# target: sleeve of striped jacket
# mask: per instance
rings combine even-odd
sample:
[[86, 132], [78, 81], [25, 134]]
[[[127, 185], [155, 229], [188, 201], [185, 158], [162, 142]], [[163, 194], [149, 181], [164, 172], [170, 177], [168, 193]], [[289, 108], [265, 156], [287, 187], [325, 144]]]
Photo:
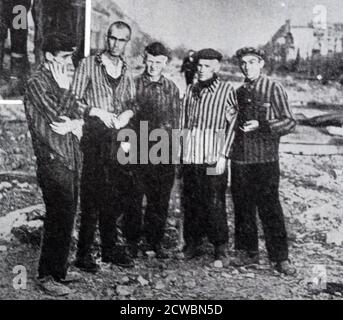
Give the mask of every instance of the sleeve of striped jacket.
[[174, 88], [172, 105], [173, 115], [173, 129], [179, 129], [179, 121], [181, 112], [180, 100], [180, 94], [179, 89], [175, 86]]
[[237, 104], [236, 91], [232, 88], [228, 94], [226, 110], [226, 120], [225, 140], [225, 144], [223, 149], [221, 153], [221, 155], [227, 157], [225, 158], [229, 158], [230, 151], [235, 135], [235, 130], [237, 115], [238, 114], [237, 109]]
[[71, 93], [69, 102], [70, 109], [70, 113], [76, 115], [80, 118], [84, 118], [89, 112], [92, 106], [88, 106], [83, 100], [84, 95], [89, 82], [89, 77], [87, 69], [87, 60], [83, 59], [80, 64], [75, 73], [71, 87]]
[[294, 116], [289, 106], [287, 93], [281, 84], [275, 83], [272, 89], [271, 96], [271, 106], [275, 114], [275, 119], [268, 121], [269, 128], [271, 132], [280, 136], [286, 135], [290, 133], [295, 129], [296, 125], [296, 121]]
[[47, 83], [37, 78], [33, 78], [28, 81], [27, 87], [26, 96], [30, 103], [36, 110], [46, 121], [50, 123], [57, 120], [59, 116], [64, 114], [66, 108], [67, 102], [70, 96], [70, 91], [65, 89], [60, 88], [58, 92], [53, 92]]
[[180, 119], [179, 123], [179, 127], [180, 129], [184, 129], [186, 128], [187, 118], [187, 102], [188, 98], [191, 93], [191, 89], [192, 87], [193, 86], [189, 85], [186, 90], [185, 94], [180, 105], [181, 106], [180, 115], [179, 119]]

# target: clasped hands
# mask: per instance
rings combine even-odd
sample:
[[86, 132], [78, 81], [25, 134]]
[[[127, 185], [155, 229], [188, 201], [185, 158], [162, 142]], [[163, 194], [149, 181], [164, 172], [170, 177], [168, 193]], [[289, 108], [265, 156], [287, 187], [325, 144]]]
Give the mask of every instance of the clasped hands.
[[255, 120], [249, 120], [251, 121], [247, 121], [242, 125], [244, 126], [240, 126], [240, 130], [241, 130], [246, 133], [252, 132], [257, 130], [258, 128], [259, 130], [260, 125], [259, 121]]
[[[133, 113], [130, 109], [124, 112], [118, 116], [113, 113], [108, 112], [97, 108], [92, 108], [89, 116], [96, 116], [104, 123], [106, 127], [110, 128], [114, 128], [118, 130], [126, 126], [129, 122], [133, 115]], [[82, 134], [82, 129], [84, 122], [83, 120], [72, 120], [68, 117], [64, 116], [59, 117], [64, 122], [58, 122], [56, 121], [51, 123], [50, 126], [54, 132], [60, 135], [65, 135], [71, 132], [81, 140]]]

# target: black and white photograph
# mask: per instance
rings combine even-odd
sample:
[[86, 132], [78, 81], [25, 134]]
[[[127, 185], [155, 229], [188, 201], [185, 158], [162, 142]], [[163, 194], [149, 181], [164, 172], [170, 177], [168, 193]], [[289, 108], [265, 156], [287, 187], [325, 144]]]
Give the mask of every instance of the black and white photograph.
[[[117, 315], [155, 316], [222, 315], [225, 300], [343, 300], [343, 11], [340, 0], [58, 0], [0, 0], [0, 300], [100, 300], [126, 301]], [[129, 301], [165, 301], [163, 309], [130, 306]]]

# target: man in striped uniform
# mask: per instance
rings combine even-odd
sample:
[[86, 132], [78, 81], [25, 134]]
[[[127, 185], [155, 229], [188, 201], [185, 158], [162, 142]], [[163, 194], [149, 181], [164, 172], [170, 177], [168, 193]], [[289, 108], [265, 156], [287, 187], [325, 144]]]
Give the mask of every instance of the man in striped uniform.
[[232, 136], [231, 132], [233, 128], [224, 116], [234, 108], [233, 87], [228, 83], [220, 80], [217, 75], [222, 57], [220, 53], [212, 49], [203, 49], [196, 54], [199, 82], [187, 88], [182, 108], [181, 125], [183, 139], [182, 156], [183, 163], [182, 170], [183, 181], [182, 200], [184, 212], [184, 220], [185, 256], [191, 258], [198, 254], [203, 237], [206, 235], [215, 248], [215, 259], [219, 260], [225, 257], [228, 238], [228, 231], [225, 200], [225, 193], [227, 186], [227, 161], [226, 157], [232, 141]]
[[[166, 140], [166, 148], [169, 152], [169, 156], [162, 157], [158, 159], [152, 159], [151, 153], [145, 164], [141, 162], [137, 169], [137, 174], [139, 186], [139, 205], [142, 205], [143, 196], [146, 195], [147, 203], [144, 219], [144, 233], [149, 249], [155, 251], [157, 258], [167, 258], [167, 252], [162, 248], [162, 243], [168, 212], [171, 191], [174, 183], [175, 173], [175, 166], [172, 162], [172, 130], [178, 128], [178, 124], [180, 111], [180, 96], [179, 91], [176, 85], [162, 74], [170, 57], [170, 52], [164, 45], [158, 42], [153, 42], [145, 48], [144, 56], [145, 70], [142, 74], [135, 78], [137, 110], [135, 118], [137, 125], [137, 130], [138, 136], [142, 122], [147, 122], [149, 135], [158, 128], [167, 133], [169, 138], [169, 146]], [[125, 231], [126, 239], [130, 242], [133, 256], [137, 256], [137, 245], [140, 239], [142, 224], [142, 211], [138, 210], [135, 215], [125, 215]], [[156, 142], [151, 141], [145, 151], [149, 154]], [[141, 145], [140, 153], [144, 152]], [[143, 161], [145, 157], [140, 157]]]
[[83, 136], [81, 142], [81, 149], [84, 155], [81, 182], [81, 218], [76, 266], [81, 269], [88, 272], [97, 272], [98, 266], [93, 259], [92, 249], [98, 220], [101, 242], [101, 254], [103, 262], [115, 264], [125, 267], [131, 267], [133, 263], [124, 247], [118, 245], [116, 224], [119, 217], [125, 214], [129, 214], [137, 208], [135, 198], [137, 193], [130, 165], [121, 165], [117, 158], [117, 151], [121, 144], [117, 140], [117, 130], [116, 122], [119, 114], [131, 113], [134, 108], [135, 88], [132, 76], [124, 57], [125, 49], [131, 37], [131, 27], [122, 21], [116, 21], [109, 27], [107, 38], [107, 49], [99, 54], [85, 58], [76, 71], [71, 90], [70, 109], [76, 109], [80, 117], [84, 119]]
[[279, 199], [279, 182], [280, 178], [279, 159], [279, 147], [280, 137], [289, 133], [295, 129], [296, 122], [289, 106], [287, 95], [282, 85], [261, 74], [264, 63], [264, 52], [252, 48], [243, 48], [237, 52], [241, 70], [246, 78], [245, 83], [237, 91], [238, 112], [235, 129], [235, 136], [230, 156], [232, 163], [232, 192], [235, 214], [235, 247], [237, 251], [237, 259], [232, 262], [237, 265], [258, 263], [258, 233], [256, 221], [256, 210], [257, 208], [263, 227], [265, 236], [266, 246], [270, 260], [278, 271], [287, 274], [294, 274], [295, 270], [288, 261], [288, 251], [287, 236], [282, 208]]
[[[45, 61], [28, 80], [24, 103], [27, 120], [32, 139], [34, 151], [37, 159], [37, 178], [42, 191], [46, 209], [44, 224], [44, 232], [38, 271], [38, 278], [42, 287], [49, 293], [60, 296], [70, 293], [70, 289], [61, 283], [69, 279], [67, 272], [69, 249], [77, 206], [78, 192], [78, 173], [80, 158], [78, 142], [74, 134], [70, 133], [63, 136], [54, 133], [50, 126], [53, 121], [58, 121], [60, 115], [64, 113], [72, 77], [65, 71], [72, 65], [72, 57], [74, 50], [74, 44], [68, 36], [58, 33], [48, 34], [43, 45]], [[75, 120], [74, 124], [79, 122]]]

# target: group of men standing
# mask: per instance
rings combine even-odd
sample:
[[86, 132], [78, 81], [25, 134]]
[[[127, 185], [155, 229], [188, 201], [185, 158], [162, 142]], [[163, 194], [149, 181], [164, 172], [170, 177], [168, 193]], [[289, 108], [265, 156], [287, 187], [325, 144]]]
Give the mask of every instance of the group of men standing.
[[[131, 267], [140, 249], [139, 244], [143, 233], [149, 250], [155, 251], [157, 258], [167, 258], [168, 254], [162, 245], [171, 193], [176, 175], [182, 178], [182, 202], [184, 217], [185, 256], [190, 259], [199, 255], [204, 236], [213, 244], [215, 260], [224, 260], [227, 254], [228, 234], [225, 191], [227, 187], [228, 159], [232, 162], [232, 193], [235, 215], [235, 246], [238, 254], [232, 262], [236, 265], [247, 265], [258, 262], [258, 239], [256, 221], [256, 208], [261, 218], [269, 257], [277, 270], [287, 274], [296, 272], [288, 260], [287, 236], [278, 192], [279, 176], [278, 149], [280, 137], [294, 129], [295, 122], [287, 101], [287, 96], [282, 86], [261, 74], [264, 62], [264, 53], [249, 47], [236, 52], [246, 79], [244, 85], [237, 90], [218, 76], [222, 55], [214, 49], [202, 49], [193, 56], [197, 67], [197, 82], [189, 85], [181, 103], [178, 87], [162, 74], [171, 56], [169, 50], [159, 42], [150, 43], [144, 50], [145, 71], [133, 80], [125, 56], [125, 50], [132, 35], [130, 25], [118, 20], [108, 29], [106, 50], [81, 61], [72, 77], [68, 72], [74, 48], [67, 35], [56, 33], [48, 35], [43, 45], [45, 61], [28, 81], [25, 102], [26, 113], [37, 159], [37, 174], [46, 206], [46, 214], [38, 276], [41, 286], [49, 292], [63, 295], [69, 292], [66, 282], [76, 280], [67, 271], [70, 242], [76, 213], [81, 149], [83, 158], [80, 188], [81, 202], [81, 215], [78, 245], [75, 266], [84, 271], [95, 272], [99, 269], [91, 252], [98, 222], [100, 232], [102, 261], [125, 267]], [[179, 164], [173, 163], [171, 143], [168, 163], [156, 163], [148, 157], [147, 162], [122, 164], [118, 157], [120, 152], [126, 155], [135, 152], [141, 160], [142, 145], [147, 143], [150, 150], [157, 142], [145, 141], [140, 129], [143, 122], [148, 123], [148, 133], [162, 128], [171, 142], [174, 129], [180, 130], [181, 142]], [[117, 138], [122, 128], [136, 131], [139, 143], [137, 147]], [[118, 245], [117, 223], [120, 217], [127, 246]], [[145, 194], [147, 202], [143, 220], [142, 201]]]

